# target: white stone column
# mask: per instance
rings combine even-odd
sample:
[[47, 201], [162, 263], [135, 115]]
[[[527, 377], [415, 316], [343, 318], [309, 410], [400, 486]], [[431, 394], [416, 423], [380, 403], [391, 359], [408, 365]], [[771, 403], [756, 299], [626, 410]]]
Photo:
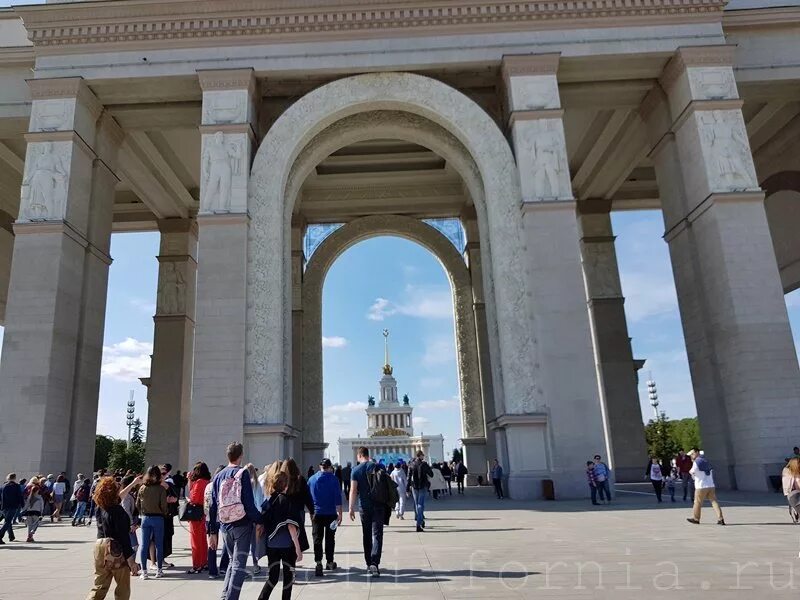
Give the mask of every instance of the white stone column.
[[189, 432], [195, 317], [195, 305], [197, 270], [197, 222], [193, 219], [165, 219], [158, 222], [161, 233], [157, 303], [154, 319], [154, 342], [148, 399], [148, 423], [146, 449], [147, 464], [170, 463], [177, 466], [189, 466]]
[[557, 79], [558, 55], [504, 56], [502, 72], [506, 88], [510, 130], [520, 176], [523, 199], [522, 211], [528, 260], [528, 286], [532, 296], [531, 308], [538, 355], [524, 358], [538, 375], [544, 405], [539, 413], [524, 415], [506, 414], [496, 416], [493, 425], [498, 434], [498, 448], [508, 453], [499, 457], [509, 476], [509, 492], [514, 497], [528, 497], [542, 493], [537, 480], [545, 477], [554, 479], [558, 496], [584, 495], [585, 489], [584, 460], [595, 453], [607, 455], [605, 419], [600, 404], [581, 263], [575, 204], [571, 184]]
[[233, 441], [247, 441], [247, 458], [258, 464], [266, 464], [274, 454], [265, 450], [260, 457], [252, 455], [259, 445], [256, 439], [260, 433], [245, 434], [245, 376], [247, 257], [247, 244], [249, 220], [247, 212], [247, 189], [255, 141], [256, 107], [256, 81], [252, 70], [200, 71], [199, 78], [203, 92], [201, 174], [201, 203], [198, 218], [198, 257], [194, 368], [190, 417], [189, 455], [190, 464], [199, 459], [215, 465], [224, 460], [225, 446]]
[[780, 473], [787, 451], [795, 444], [800, 418], [797, 408], [800, 395], [800, 374], [764, 206], [764, 195], [758, 186], [733, 70], [734, 46], [680, 48], [666, 68], [660, 81], [666, 96], [656, 90], [643, 104], [643, 114], [650, 126], [655, 146], [652, 155], [656, 167], [665, 223], [665, 239], [669, 245], [705, 453], [715, 468], [715, 479], [719, 486], [733, 485], [746, 490], [768, 490], [768, 476]]
[[618, 481], [639, 482], [642, 476], [642, 460], [647, 454], [638, 389], [638, 380], [626, 320], [623, 295], [619, 273], [610, 212], [611, 200], [591, 199], [579, 203], [578, 220], [581, 238], [581, 248], [595, 356], [600, 383], [601, 396], [608, 425], [609, 445], [611, 449], [610, 464]]
[[16, 221], [14, 251], [6, 311], [3, 357], [0, 375], [0, 457], [10, 470], [25, 473], [92, 470], [103, 334], [114, 185], [113, 163], [121, 134], [111, 118], [98, 128], [102, 107], [81, 78], [29, 81], [33, 101], [19, 215]]
[[0, 211], [0, 325], [3, 325], [5, 321], [5, 313], [9, 282], [10, 278], [12, 261], [14, 240], [13, 227], [13, 217], [4, 211]]

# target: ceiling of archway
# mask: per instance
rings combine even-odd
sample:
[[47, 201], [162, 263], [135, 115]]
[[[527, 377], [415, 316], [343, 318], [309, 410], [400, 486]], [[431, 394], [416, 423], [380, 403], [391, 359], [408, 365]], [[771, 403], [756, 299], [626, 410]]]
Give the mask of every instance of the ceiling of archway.
[[317, 166], [304, 183], [301, 190], [299, 213], [310, 223], [338, 223], [373, 214], [394, 214], [423, 218], [441, 218], [458, 217], [470, 200], [460, 177], [442, 157], [425, 147], [401, 140], [377, 139], [352, 144], [334, 152]]

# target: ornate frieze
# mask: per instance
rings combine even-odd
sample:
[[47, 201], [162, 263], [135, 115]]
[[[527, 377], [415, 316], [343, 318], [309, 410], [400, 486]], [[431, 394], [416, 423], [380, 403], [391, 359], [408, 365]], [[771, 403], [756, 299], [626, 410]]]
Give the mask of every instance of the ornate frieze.
[[100, 4], [60, 6], [58, 10], [36, 7], [16, 8], [24, 19], [31, 40], [37, 47], [58, 49], [89, 44], [152, 43], [167, 45], [180, 39], [194, 45], [240, 36], [274, 37], [319, 41], [321, 36], [382, 37], [393, 34], [408, 35], [409, 30], [443, 33], [461, 33], [474, 29], [482, 32], [520, 28], [531, 29], [574, 28], [597, 24], [597, 20], [607, 20], [614, 25], [627, 18], [647, 23], [672, 22], [721, 14], [726, 0], [578, 0], [570, 2], [555, 2], [548, 0], [463, 2], [443, 0], [423, 4], [409, 0], [380, 0], [366, 5], [348, 0], [301, 0], [294, 2], [270, 0], [238, 0], [222, 3], [211, 0], [177, 0], [159, 3], [132, 0], [125, 2], [109, 2]]

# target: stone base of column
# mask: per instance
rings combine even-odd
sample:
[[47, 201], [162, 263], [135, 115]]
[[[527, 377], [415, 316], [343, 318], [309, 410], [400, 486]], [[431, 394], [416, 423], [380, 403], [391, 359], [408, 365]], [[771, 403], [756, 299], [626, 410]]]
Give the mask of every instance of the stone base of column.
[[487, 453], [487, 440], [483, 437], [478, 437], [474, 438], [462, 438], [464, 463], [468, 470], [466, 482], [468, 486], [478, 485], [478, 476], [482, 476], [485, 481], [488, 468], [488, 463], [489, 457]]
[[304, 473], [308, 470], [308, 467], [312, 466], [316, 470], [323, 459], [326, 451], [329, 445], [327, 443], [311, 442], [304, 442], [302, 445], [302, 452], [303, 464], [299, 466]]
[[722, 464], [718, 465], [714, 462], [713, 457], [710, 457], [714, 470], [713, 474], [716, 486], [723, 489], [730, 489], [734, 487], [739, 490], [761, 492], [769, 491], [774, 492], [775, 488], [770, 480], [770, 476], [780, 478], [782, 470], [785, 466], [783, 462], [770, 464], [752, 463], [737, 464], [731, 469]]
[[[298, 431], [286, 424], [246, 424], [244, 428], [245, 461], [252, 463], [260, 469], [278, 460], [282, 460], [290, 456], [289, 452], [290, 446], [298, 435]], [[308, 466], [298, 465], [304, 474]]]
[[500, 455], [499, 459], [506, 478], [504, 486], [509, 497], [516, 499], [539, 499], [543, 497], [541, 481], [550, 478], [550, 453], [547, 438], [547, 426], [548, 418], [545, 413], [532, 413], [528, 414], [502, 414], [487, 425], [496, 433]]

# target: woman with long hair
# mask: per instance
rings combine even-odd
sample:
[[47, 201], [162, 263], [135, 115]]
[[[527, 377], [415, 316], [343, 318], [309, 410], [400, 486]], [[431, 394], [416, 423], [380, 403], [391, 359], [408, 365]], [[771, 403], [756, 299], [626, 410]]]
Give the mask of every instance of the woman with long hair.
[[61, 514], [63, 507], [64, 499], [67, 484], [65, 476], [61, 473], [57, 478], [53, 486], [52, 499], [53, 497], [53, 511], [51, 515], [51, 522], [56, 521], [60, 522], [62, 518]]
[[94, 550], [94, 584], [86, 600], [101, 600], [105, 598], [110, 588], [112, 578], [116, 583], [115, 600], [129, 600], [131, 594], [130, 585], [131, 573], [135, 576], [138, 570], [130, 540], [131, 523], [127, 513], [120, 504], [119, 487], [113, 477], [103, 477], [96, 486], [93, 498], [96, 505], [97, 540]]
[[283, 571], [283, 587], [282, 600], [290, 600], [294, 582], [296, 563], [303, 559], [298, 532], [300, 527], [293, 517], [295, 511], [290, 500], [286, 494], [288, 483], [288, 473], [282, 469], [281, 462], [277, 461], [268, 469], [265, 481], [265, 492], [269, 499], [268, 509], [263, 511], [264, 536], [266, 540], [268, 563], [268, 578], [257, 600], [267, 600], [277, 585], [282, 567]]
[[[186, 573], [190, 574], [199, 573], [208, 568], [208, 547], [206, 533], [205, 515], [200, 521], [189, 521], [189, 525], [192, 559], [192, 569]], [[189, 476], [189, 494], [186, 502], [198, 506], [204, 506], [204, 500], [206, 488], [211, 480], [211, 474], [205, 462], [197, 462]]]
[[800, 458], [792, 458], [783, 470], [782, 477], [783, 490], [789, 505], [789, 512], [794, 524], [800, 523]]
[[287, 481], [285, 494], [289, 500], [293, 510], [292, 515], [298, 526], [298, 531], [301, 551], [306, 551], [310, 547], [305, 529], [305, 509], [308, 509], [309, 514], [313, 519], [314, 511], [313, 500], [306, 479], [302, 475], [300, 470], [294, 459], [290, 458], [282, 462], [281, 471], [287, 475]]
[[143, 484], [137, 494], [136, 505], [142, 519], [141, 528], [140, 563], [142, 568], [141, 575], [142, 580], [148, 580], [147, 563], [149, 546], [152, 539], [155, 545], [157, 567], [156, 578], [163, 577], [163, 556], [164, 526], [165, 518], [168, 514], [166, 489], [161, 485], [161, 470], [157, 465], [153, 465], [148, 470]]
[[[244, 468], [246, 469], [250, 478], [253, 491], [255, 505], [260, 511], [265, 500], [263, 488], [259, 484], [257, 470], [252, 463], [248, 463]], [[256, 533], [256, 525], [253, 523], [253, 531], [251, 537], [251, 555], [253, 562], [253, 576], [257, 575], [261, 573], [261, 568], [258, 562], [259, 558], [259, 550], [258, 537]]]
[[39, 483], [39, 479], [34, 477], [28, 485], [27, 492], [27, 497], [21, 511], [25, 516], [28, 534], [27, 537], [27, 542], [32, 543], [35, 541], [33, 537], [39, 525], [44, 509], [44, 501], [40, 492], [41, 488]]

